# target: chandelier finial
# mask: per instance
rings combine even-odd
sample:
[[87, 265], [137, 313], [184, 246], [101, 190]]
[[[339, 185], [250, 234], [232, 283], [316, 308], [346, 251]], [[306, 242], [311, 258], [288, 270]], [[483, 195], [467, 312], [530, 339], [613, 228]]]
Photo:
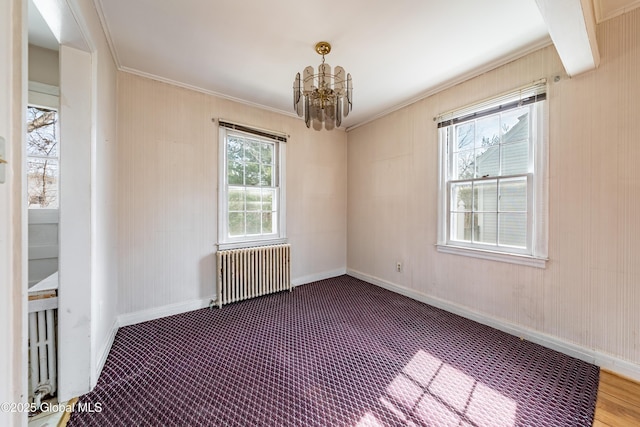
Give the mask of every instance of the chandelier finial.
[[325, 55], [329, 54], [331, 50], [331, 46], [328, 42], [322, 41], [316, 44], [315, 48], [316, 52], [324, 57]]

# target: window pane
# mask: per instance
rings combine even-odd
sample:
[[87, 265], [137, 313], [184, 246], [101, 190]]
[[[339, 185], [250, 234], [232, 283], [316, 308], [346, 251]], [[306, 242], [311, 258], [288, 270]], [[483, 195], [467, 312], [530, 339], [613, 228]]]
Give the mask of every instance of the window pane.
[[499, 143], [500, 139], [500, 115], [494, 115], [488, 117], [476, 120], [475, 148], [485, 148]]
[[502, 175], [508, 175], [523, 174], [528, 172], [529, 150], [529, 145], [527, 140], [523, 141], [502, 145], [502, 154], [501, 158], [502, 166]]
[[227, 154], [222, 160], [226, 162], [227, 174], [226, 196], [227, 214], [221, 217], [228, 221], [226, 238], [231, 238], [236, 241], [251, 240], [262, 235], [269, 235], [278, 234], [278, 181], [277, 176], [278, 168], [277, 143], [255, 136], [232, 134], [225, 132], [225, 139]]
[[244, 185], [243, 163], [234, 161], [229, 161], [227, 169], [228, 183], [231, 185]]
[[261, 170], [260, 186], [264, 186], [271, 187], [273, 182], [272, 169], [273, 168], [269, 165], [262, 165]]
[[521, 179], [516, 179], [502, 180], [500, 183], [500, 212], [527, 212], [527, 182], [525, 177]]
[[498, 176], [500, 172], [499, 165], [500, 167], [500, 158], [499, 145], [484, 147], [476, 150], [476, 176], [477, 178]]
[[440, 194], [448, 209], [444, 218], [438, 218], [439, 227], [446, 227], [448, 242], [465, 242], [464, 246], [493, 249], [511, 253], [525, 253], [532, 241], [532, 203], [536, 203], [537, 189], [532, 180], [535, 176], [534, 164], [538, 159], [531, 156], [538, 145], [537, 134], [531, 126], [539, 126], [533, 115], [540, 103], [493, 112], [489, 115], [481, 116], [485, 104], [480, 104], [476, 111], [466, 110], [462, 114], [477, 114], [477, 118], [446, 127], [440, 134], [442, 151], [441, 165], [446, 168], [447, 175]]
[[227, 158], [229, 162], [235, 162], [241, 164], [244, 162], [243, 147], [243, 143], [240, 139], [233, 137], [229, 137], [227, 143]]
[[527, 224], [527, 213], [501, 213], [499, 219], [500, 219], [499, 242], [500, 245], [516, 246], [522, 248], [526, 248]]
[[529, 115], [530, 107], [526, 106], [503, 113], [501, 118], [502, 122], [501, 126], [501, 130], [503, 134], [502, 142], [507, 143], [528, 140], [529, 136]]
[[461, 183], [459, 184], [451, 184], [451, 205], [450, 207], [451, 211], [457, 211], [461, 212], [466, 211], [471, 211], [472, 207], [472, 183]]
[[467, 150], [459, 152], [453, 154], [453, 160], [454, 164], [453, 167], [454, 173], [452, 179], [469, 179], [474, 177], [474, 150]]
[[38, 156], [45, 156], [58, 157], [58, 140], [56, 132], [56, 126], [58, 118], [58, 111], [35, 107], [28, 107], [27, 112], [27, 155]]
[[228, 197], [228, 211], [245, 211], [245, 194], [244, 189], [233, 188], [229, 188]]
[[247, 140], [245, 143], [245, 162], [255, 163], [259, 162], [260, 156], [260, 149], [262, 144], [255, 141]]
[[275, 198], [275, 190], [264, 190], [263, 188], [262, 193], [262, 210], [265, 211], [271, 211], [275, 210], [274, 207], [273, 201]]
[[467, 123], [456, 126], [456, 140], [455, 147], [454, 151], [464, 150], [473, 148], [474, 138], [475, 122], [469, 122]]
[[476, 242], [495, 245], [497, 242], [497, 213], [474, 213], [473, 234], [473, 241]]
[[247, 163], [245, 166], [245, 185], [256, 186], [260, 185], [260, 165], [257, 163]]
[[30, 208], [58, 208], [58, 161], [51, 159], [28, 158], [27, 163], [28, 200]]
[[261, 226], [262, 220], [260, 212], [248, 212], [246, 215], [246, 228], [247, 226], [246, 234], [261, 234]]
[[472, 217], [473, 213], [467, 212], [469, 213], [452, 213], [450, 221], [450, 239], [456, 241], [464, 241], [471, 242]]
[[263, 212], [262, 215], [262, 233], [265, 234], [270, 234], [275, 233], [275, 231], [273, 225], [273, 216], [271, 212]]
[[246, 195], [246, 211], [259, 211], [262, 209], [261, 192], [258, 188], [258, 190], [247, 190]]
[[273, 144], [261, 144], [261, 162], [264, 164], [271, 164], [273, 160], [273, 148], [274, 148]]
[[475, 182], [473, 188], [473, 210], [477, 212], [497, 212], [497, 203], [498, 199], [497, 186], [497, 181], [492, 180], [488, 181]]
[[228, 226], [229, 230], [229, 236], [241, 236], [245, 234], [245, 212], [229, 212], [229, 222]]

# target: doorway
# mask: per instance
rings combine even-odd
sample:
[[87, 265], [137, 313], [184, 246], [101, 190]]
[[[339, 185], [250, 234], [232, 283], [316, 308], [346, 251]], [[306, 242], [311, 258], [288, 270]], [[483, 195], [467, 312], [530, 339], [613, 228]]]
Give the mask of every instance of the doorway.
[[58, 42], [48, 28], [38, 10], [30, 0], [28, 4], [29, 23], [28, 56], [28, 104], [26, 108], [25, 168], [26, 178], [27, 239], [28, 255], [27, 275], [28, 279], [27, 364], [28, 369], [27, 382], [29, 403], [33, 404], [31, 415], [37, 414], [45, 401], [54, 402], [58, 387], [58, 309], [59, 266], [60, 158], [59, 68]]
[[[82, 19], [81, 6], [74, 2], [51, 2], [47, 0], [23, 0], [28, 4], [29, 18], [29, 78], [29, 105], [24, 106], [33, 119], [57, 123], [50, 130], [56, 130], [57, 144], [46, 143], [41, 151], [25, 149], [23, 169], [34, 176], [25, 177], [23, 211], [23, 217], [31, 219], [25, 224], [23, 246], [35, 243], [49, 247], [30, 250], [29, 260], [23, 259], [30, 279], [23, 284], [26, 295], [34, 286], [45, 285], [51, 297], [39, 299], [37, 304], [28, 301], [27, 305], [46, 304], [45, 310], [58, 308], [51, 321], [38, 310], [37, 323], [44, 317], [43, 337], [48, 341], [46, 351], [38, 352], [39, 377], [46, 362], [49, 375], [51, 365], [55, 372], [55, 380], [49, 379], [49, 388], [43, 391], [41, 398], [51, 397], [53, 393], [43, 393], [53, 389], [59, 402], [64, 402], [90, 391], [94, 364], [92, 350], [92, 258], [92, 185], [91, 181], [94, 119], [95, 109], [93, 104], [95, 75], [87, 30]], [[30, 325], [25, 335], [25, 342], [39, 340], [40, 330], [36, 329], [35, 338], [31, 338], [34, 327]], [[35, 391], [40, 383], [32, 378], [24, 384]], [[56, 57], [54, 65], [48, 63], [50, 55]], [[48, 345], [51, 340], [55, 335], [55, 347]], [[51, 353], [53, 357], [45, 360], [44, 355]], [[43, 102], [42, 97], [50, 99], [50, 103]], [[52, 242], [57, 233], [57, 245]], [[33, 311], [29, 308], [29, 317], [33, 317]], [[47, 80], [56, 73], [55, 79]], [[58, 285], [54, 295], [56, 279]]]

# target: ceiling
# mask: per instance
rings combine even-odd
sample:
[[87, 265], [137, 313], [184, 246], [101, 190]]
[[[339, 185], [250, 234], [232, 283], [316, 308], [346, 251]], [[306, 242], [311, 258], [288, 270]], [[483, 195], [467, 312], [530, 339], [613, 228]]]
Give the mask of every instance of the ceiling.
[[[309, 65], [316, 67], [322, 59], [313, 49], [317, 41], [326, 40], [332, 44], [332, 50], [325, 61], [332, 66], [340, 65], [353, 76], [354, 95], [353, 110], [343, 122], [343, 127], [351, 128], [405, 105], [447, 86], [511, 60], [553, 42], [559, 47], [558, 40], [567, 30], [567, 23], [581, 22], [573, 16], [558, 21], [555, 15], [565, 14], [557, 5], [570, 3], [553, 0], [401, 0], [373, 3], [369, 0], [325, 0], [319, 3], [289, 0], [259, 1], [215, 0], [94, 0], [118, 68], [293, 116], [292, 85], [295, 74]], [[595, 18], [600, 21], [637, 6], [638, 0], [594, 0]], [[38, 23], [30, 18], [30, 41], [35, 40]], [[580, 11], [580, 2], [591, 4], [588, 0], [572, 0]], [[575, 50], [568, 44], [567, 51]]]

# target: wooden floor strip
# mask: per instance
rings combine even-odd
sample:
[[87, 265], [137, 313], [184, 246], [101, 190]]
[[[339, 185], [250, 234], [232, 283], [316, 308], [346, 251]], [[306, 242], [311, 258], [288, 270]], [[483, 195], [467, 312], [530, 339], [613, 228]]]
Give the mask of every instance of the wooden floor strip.
[[600, 388], [603, 392], [616, 397], [632, 405], [640, 406], [640, 383], [634, 381], [623, 377], [609, 371], [601, 370], [600, 381]]
[[601, 370], [593, 427], [602, 427], [606, 426], [613, 427], [640, 426], [640, 383], [623, 377], [609, 371]]
[[[57, 427], [66, 427], [71, 415], [71, 412], [68, 412], [66, 410], [64, 414], [57, 425]], [[72, 407], [73, 408], [77, 402], [79, 398], [75, 396], [75, 398], [70, 399], [67, 405]]]

